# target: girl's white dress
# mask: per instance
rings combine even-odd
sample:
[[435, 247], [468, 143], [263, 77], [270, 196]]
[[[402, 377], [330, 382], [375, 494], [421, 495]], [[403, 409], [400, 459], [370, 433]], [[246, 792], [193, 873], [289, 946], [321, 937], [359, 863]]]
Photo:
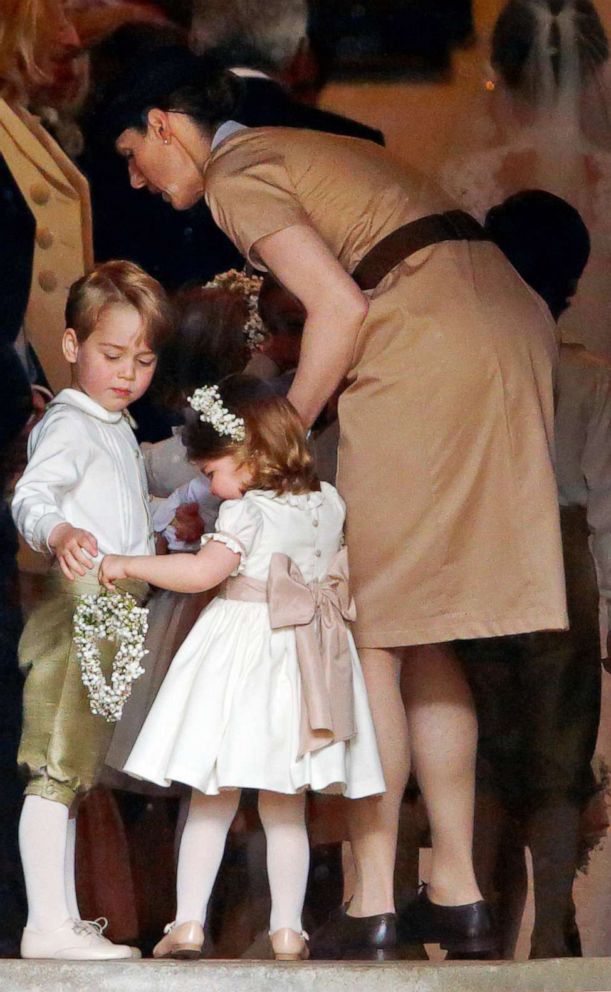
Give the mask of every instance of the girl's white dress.
[[[165, 786], [176, 780], [212, 796], [225, 788], [251, 787], [291, 794], [304, 789], [338, 792], [352, 799], [382, 793], [385, 788], [362, 672], [352, 637], [349, 635], [353, 671], [355, 734], [348, 742], [337, 742], [298, 758], [301, 698], [301, 684], [293, 626], [271, 630], [267, 604], [216, 598], [205, 608], [177, 654], [124, 768], [130, 774]], [[256, 490], [222, 504], [214, 534], [203, 535], [202, 542], [220, 540], [242, 557], [236, 573], [266, 582], [273, 553], [286, 553], [299, 568], [306, 583], [323, 579], [340, 547], [346, 506], [333, 486], [322, 482], [322, 491], [297, 496]]]

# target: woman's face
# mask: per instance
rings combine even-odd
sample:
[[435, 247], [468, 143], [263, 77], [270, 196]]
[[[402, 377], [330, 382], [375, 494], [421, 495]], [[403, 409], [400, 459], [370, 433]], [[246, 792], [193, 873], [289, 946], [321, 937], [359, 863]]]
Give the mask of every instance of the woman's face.
[[122, 132], [116, 142], [116, 151], [127, 160], [130, 183], [134, 189], [146, 188], [152, 194], [159, 194], [177, 210], [189, 210], [204, 194], [204, 184], [202, 172], [190, 147], [170, 127], [148, 123], [146, 133], [130, 127]]

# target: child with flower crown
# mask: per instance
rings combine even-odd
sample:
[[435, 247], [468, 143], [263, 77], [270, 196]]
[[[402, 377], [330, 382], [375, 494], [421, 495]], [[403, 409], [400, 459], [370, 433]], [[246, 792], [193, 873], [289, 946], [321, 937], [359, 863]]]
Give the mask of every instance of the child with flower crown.
[[175, 780], [191, 785], [193, 792], [178, 861], [176, 918], [154, 950], [154, 957], [200, 957], [207, 906], [242, 788], [259, 788], [259, 810], [267, 840], [267, 861], [272, 901], [270, 933], [274, 955], [282, 960], [308, 957], [301, 917], [309, 865], [309, 849], [304, 816], [305, 790], [336, 792], [353, 799], [381, 793], [385, 788], [360, 665], [346, 621], [353, 617], [342, 538], [345, 509], [337, 490], [317, 479], [301, 422], [288, 400], [275, 395], [261, 395], [261, 384], [247, 376], [231, 376], [220, 385], [196, 390], [190, 403], [201, 416], [184, 431], [189, 456], [210, 479], [211, 491], [223, 500], [214, 533], [204, 535], [199, 554], [150, 557], [106, 556], [99, 573], [107, 588], [128, 577], [177, 591], [195, 592], [221, 585], [217, 596], [202, 613], [174, 660], [124, 768], [130, 773], [164, 786]]

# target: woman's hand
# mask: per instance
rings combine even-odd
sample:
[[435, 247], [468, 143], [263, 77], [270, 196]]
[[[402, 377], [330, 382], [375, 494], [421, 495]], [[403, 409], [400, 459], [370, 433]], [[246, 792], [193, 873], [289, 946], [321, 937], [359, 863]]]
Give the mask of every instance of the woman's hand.
[[98, 574], [98, 581], [107, 589], [111, 591], [116, 591], [115, 582], [129, 577], [127, 573], [128, 556], [116, 555], [110, 555], [104, 556]]

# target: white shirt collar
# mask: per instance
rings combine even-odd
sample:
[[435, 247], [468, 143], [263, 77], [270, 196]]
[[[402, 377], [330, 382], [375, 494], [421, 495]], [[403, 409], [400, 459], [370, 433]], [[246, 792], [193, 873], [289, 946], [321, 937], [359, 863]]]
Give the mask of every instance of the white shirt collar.
[[66, 404], [74, 407], [106, 423], [118, 423], [123, 418], [125, 411], [116, 411], [112, 412], [107, 410], [86, 394], [78, 390], [71, 388], [65, 388], [59, 392], [49, 405], [60, 404]]
[[231, 67], [230, 71], [236, 76], [244, 78], [260, 78], [270, 80], [273, 78], [263, 71], [241, 66]]
[[228, 120], [219, 126], [213, 137], [211, 145], [211, 151], [214, 151], [219, 144], [239, 131], [246, 129], [247, 126], [233, 120]]

